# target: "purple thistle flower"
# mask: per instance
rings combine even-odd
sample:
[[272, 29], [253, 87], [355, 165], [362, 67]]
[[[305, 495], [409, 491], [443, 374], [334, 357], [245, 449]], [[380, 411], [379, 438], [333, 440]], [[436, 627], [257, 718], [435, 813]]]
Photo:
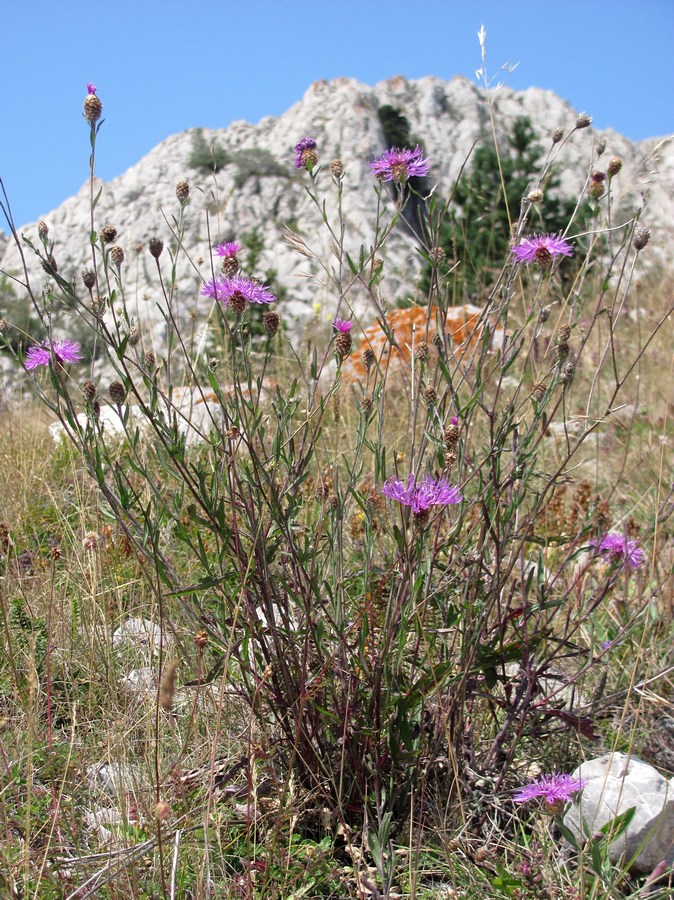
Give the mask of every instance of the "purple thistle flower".
[[561, 812], [563, 805], [572, 799], [572, 795], [583, 789], [588, 784], [587, 780], [578, 779], [566, 774], [555, 773], [543, 776], [520, 789], [513, 797], [514, 802], [523, 803], [539, 797], [543, 798], [552, 812]]
[[427, 175], [430, 167], [429, 161], [423, 158], [423, 151], [418, 144], [413, 151], [407, 148], [398, 149], [394, 147], [384, 152], [383, 156], [368, 163], [374, 175], [379, 177], [384, 181], [394, 181], [398, 183], [404, 183], [411, 177], [421, 177]]
[[315, 140], [306, 136], [298, 142], [294, 147], [294, 151], [296, 155], [294, 164], [295, 168], [302, 168], [305, 164], [303, 158], [303, 153], [308, 150], [316, 150], [317, 144]]
[[67, 339], [62, 340], [45, 341], [40, 345], [31, 346], [27, 351], [24, 362], [26, 369], [31, 370], [43, 365], [47, 366], [53, 361], [57, 364], [76, 362], [81, 359], [80, 344]]
[[622, 533], [615, 531], [610, 531], [599, 540], [592, 540], [590, 544], [596, 548], [598, 553], [606, 555], [608, 561], [615, 563], [624, 563], [628, 568], [633, 569], [639, 568], [645, 562], [645, 553], [638, 545], [637, 541], [627, 538]]
[[351, 321], [335, 318], [332, 323], [333, 327], [340, 333], [349, 333], [351, 329], [352, 325]]
[[236, 242], [226, 242], [221, 244], [216, 245], [213, 252], [218, 256], [228, 258], [235, 257], [241, 249], [241, 245]]
[[563, 255], [569, 257], [573, 255], [573, 250], [570, 244], [562, 238], [556, 235], [535, 235], [522, 241], [511, 249], [517, 263], [524, 264], [535, 262], [542, 266], [549, 266], [555, 256]]
[[96, 86], [92, 83], [87, 83], [87, 91], [89, 95], [95, 95], [97, 90]]
[[235, 297], [254, 303], [271, 303], [277, 299], [273, 292], [266, 286], [251, 278], [238, 275], [230, 278], [223, 277], [208, 280], [200, 292], [203, 296], [211, 297], [222, 302], [226, 305]]
[[442, 478], [436, 480], [429, 476], [425, 476], [417, 485], [413, 474], [409, 474], [407, 482], [394, 478], [388, 479], [382, 487], [382, 493], [387, 497], [411, 508], [414, 514], [419, 514], [425, 512], [432, 506], [443, 506], [458, 503], [463, 499], [459, 489]]

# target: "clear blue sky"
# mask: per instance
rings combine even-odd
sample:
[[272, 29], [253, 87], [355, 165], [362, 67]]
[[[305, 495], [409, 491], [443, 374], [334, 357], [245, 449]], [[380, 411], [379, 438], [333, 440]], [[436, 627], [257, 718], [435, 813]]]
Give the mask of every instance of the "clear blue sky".
[[487, 64], [493, 75], [507, 62], [520, 64], [505, 82], [516, 90], [532, 86], [550, 89], [592, 116], [598, 128], [610, 127], [634, 140], [674, 133], [674, 0], [420, 0], [332, 0], [183, 2], [148, 0], [104, 2], [4, 0], [0, 9], [2, 76], [0, 84], [0, 170], [18, 225], [38, 219], [80, 189], [87, 176], [88, 133], [80, 112], [88, 80], [98, 85], [106, 119], [98, 152], [98, 174], [107, 180], [123, 172], [167, 136], [194, 127], [225, 127], [236, 118], [256, 122], [265, 115], [279, 115], [301, 98], [311, 81], [343, 75], [371, 84], [399, 73], [410, 79], [432, 74], [447, 81], [456, 74], [472, 78], [481, 61], [476, 32], [483, 22], [487, 33]]

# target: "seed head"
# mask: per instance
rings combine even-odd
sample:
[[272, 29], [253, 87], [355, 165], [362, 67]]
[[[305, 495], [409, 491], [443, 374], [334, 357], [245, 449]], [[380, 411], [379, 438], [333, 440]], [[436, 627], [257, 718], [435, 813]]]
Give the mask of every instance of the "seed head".
[[126, 397], [126, 390], [123, 384], [118, 381], [114, 381], [109, 384], [108, 391], [111, 399], [115, 404], [120, 405], [123, 403]]
[[82, 546], [85, 551], [93, 552], [99, 548], [100, 540], [98, 533], [91, 531], [85, 534], [82, 541]]
[[533, 190], [528, 194], [526, 199], [532, 204], [536, 204], [540, 203], [544, 199], [544, 195], [542, 190], [537, 188]]
[[649, 242], [651, 234], [650, 230], [640, 225], [636, 225], [634, 232], [633, 245], [638, 252], [644, 249]]
[[81, 271], [81, 277], [85, 287], [90, 291], [94, 286], [96, 282], [96, 276], [94, 270], [89, 268], [86, 268]]
[[43, 242], [47, 239], [49, 233], [48, 224], [43, 220], [39, 222], [37, 227], [38, 235]]
[[575, 365], [571, 362], [566, 362], [562, 369], [561, 376], [562, 385], [566, 386], [570, 383], [574, 375], [575, 371]]
[[93, 382], [89, 379], [84, 382], [82, 389], [82, 393], [85, 400], [89, 404], [93, 402], [96, 396], [96, 388]]
[[149, 350], [144, 352], [144, 364], [147, 369], [154, 369], [156, 365], [156, 358], [154, 352]]
[[553, 131], [551, 139], [553, 144], [559, 143], [563, 139], [564, 135], [564, 130], [562, 127], [558, 127]]
[[542, 401], [546, 393], [547, 387], [545, 382], [539, 382], [534, 385], [532, 392], [532, 398], [538, 402]]
[[114, 245], [114, 246], [110, 248], [110, 258], [115, 266], [119, 269], [124, 261], [125, 256], [124, 251], [122, 247], [118, 245]]
[[163, 250], [164, 245], [163, 240], [158, 237], [154, 237], [149, 240], [148, 246], [150, 253], [155, 259], [159, 259]]
[[135, 326], [131, 326], [129, 334], [128, 344], [132, 347], [137, 346], [140, 340], [140, 334], [138, 330]]
[[555, 357], [558, 362], [563, 362], [567, 357], [569, 353], [570, 348], [568, 342], [564, 341], [556, 343], [555, 350]]
[[273, 311], [268, 311], [263, 316], [263, 326], [266, 334], [269, 339], [273, 338], [277, 332], [280, 322], [279, 315]]
[[85, 99], [83, 114], [85, 119], [93, 125], [100, 117], [102, 112], [102, 104], [100, 100], [96, 95], [96, 87], [90, 83], [87, 86], [88, 93]]
[[452, 450], [445, 453], [444, 457], [444, 461], [445, 469], [447, 470], [451, 469], [451, 466], [456, 462], [457, 456], [455, 452]]
[[373, 406], [373, 402], [370, 396], [362, 396], [359, 402], [359, 405], [362, 412], [367, 415], [371, 410]]
[[188, 182], [183, 180], [179, 180], [176, 185], [176, 194], [177, 198], [181, 204], [185, 204], [189, 198], [190, 190]]
[[167, 662], [164, 668], [160, 682], [159, 697], [159, 704], [165, 711], [169, 711], [172, 707], [175, 693], [178, 660], [174, 658]]
[[577, 129], [582, 129], [586, 128], [590, 126], [592, 122], [592, 117], [588, 116], [585, 112], [580, 112], [576, 118], [575, 127]]
[[598, 142], [595, 149], [596, 155], [598, 158], [605, 152], [606, 146], [606, 142], [605, 138], [601, 138]]
[[342, 160], [338, 158], [332, 160], [331, 165], [331, 171], [333, 176], [335, 180], [339, 181], [343, 178], [344, 172], [344, 168]]
[[427, 342], [424, 339], [417, 344], [416, 349], [416, 356], [418, 360], [425, 363], [429, 360], [430, 356], [430, 349]]
[[543, 323], [547, 322], [550, 317], [551, 311], [549, 306], [541, 307], [540, 314], [540, 321]]
[[556, 338], [559, 343], [568, 342], [571, 334], [571, 330], [570, 326], [565, 324], [559, 327]]
[[7, 320], [3, 318], [0, 318], [0, 335], [5, 334], [9, 328], [9, 324]]
[[100, 235], [103, 240], [104, 244], [109, 244], [113, 242], [116, 238], [118, 233], [116, 228], [112, 225], [107, 224], [101, 228]]
[[160, 801], [156, 803], [155, 810], [155, 815], [156, 819], [160, 822], [166, 821], [170, 817], [171, 813], [171, 808], [169, 804], [165, 801]]
[[613, 157], [609, 162], [607, 169], [608, 175], [611, 178], [615, 176], [621, 171], [623, 163], [620, 157]]
[[432, 338], [432, 342], [440, 354], [444, 352], [444, 345], [443, 341], [442, 336], [439, 332], [434, 332]]
[[432, 248], [429, 252], [429, 258], [432, 264], [436, 267], [440, 265], [446, 257], [445, 251], [441, 246], [437, 246]]
[[202, 630], [195, 635], [194, 639], [194, 643], [197, 648], [201, 650], [208, 644], [209, 640], [208, 631]]

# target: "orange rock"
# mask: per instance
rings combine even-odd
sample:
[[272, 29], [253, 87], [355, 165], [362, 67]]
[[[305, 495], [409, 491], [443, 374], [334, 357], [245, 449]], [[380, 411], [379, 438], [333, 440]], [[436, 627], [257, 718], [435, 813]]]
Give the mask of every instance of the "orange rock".
[[[344, 362], [342, 368], [343, 376], [356, 379], [364, 377], [368, 374], [362, 358], [363, 350], [371, 349], [382, 369], [404, 371], [410, 367], [412, 355], [413, 329], [415, 354], [421, 342], [426, 340], [430, 348], [437, 330], [438, 308], [434, 306], [428, 312], [428, 307], [414, 306], [406, 309], [396, 309], [386, 315], [387, 328], [393, 333], [396, 345], [392, 345], [378, 321], [366, 328], [359, 346]], [[481, 318], [482, 308], [470, 304], [448, 307], [446, 318], [446, 347], [459, 357], [469, 348], [476, 344], [482, 332]], [[496, 329], [491, 343], [497, 342], [502, 334], [501, 329]]]

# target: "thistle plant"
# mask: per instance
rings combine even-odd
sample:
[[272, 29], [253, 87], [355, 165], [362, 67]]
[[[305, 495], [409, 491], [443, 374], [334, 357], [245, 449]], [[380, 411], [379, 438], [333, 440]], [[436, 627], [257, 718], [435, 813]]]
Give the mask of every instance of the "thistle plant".
[[[420, 258], [436, 261], [444, 209], [408, 181], [434, 172], [422, 148], [391, 148], [369, 165], [378, 208], [369, 243], [350, 255], [342, 198], [349, 171], [319, 140], [304, 137], [296, 143], [294, 165], [328, 232], [331, 258], [322, 258], [298, 232], [287, 229], [287, 251], [311, 259], [329, 288], [331, 328], [311, 336], [306, 354], [281, 328], [284, 306], [256, 271], [245, 271], [235, 240], [217, 244], [201, 275], [198, 312], [216, 336], [213, 354], [182, 329], [175, 273], [186, 230], [202, 226], [190, 218], [188, 182], [179, 182], [175, 207], [163, 213], [170, 240], [153, 239], [147, 249], [160, 283], [165, 340], [162, 347], [145, 348], [124, 287], [128, 254], [96, 220], [95, 159], [102, 105], [91, 85], [84, 105], [91, 143], [91, 226], [82, 288], [57, 274], [48, 245], [20, 239], [3, 204], [24, 263], [23, 287], [48, 338], [17, 347], [3, 339], [41, 402], [57, 418], [99, 492], [100, 507], [136, 554], [163, 623], [182, 637], [180, 665], [160, 647], [153, 782], [159, 850], [170, 813], [170, 771], [185, 761], [188, 739], [170, 761], [160, 757], [161, 709], [171, 711], [179, 673], [194, 671], [196, 684], [219, 683], [229, 702], [251, 806], [255, 779], [261, 769], [300, 830], [369, 836], [384, 897], [394, 892], [392, 841], [406, 829], [421, 829], [444, 809], [457, 828], [476, 829], [502, 817], [496, 801], [522, 781], [521, 773], [553, 734], [563, 734], [566, 749], [597, 736], [590, 711], [570, 711], [548, 677], [562, 670], [566, 687], [589, 683], [605, 662], [592, 643], [598, 612], [616, 598], [626, 598], [617, 626], [623, 636], [641, 621], [664, 576], [651, 564], [653, 537], [663, 526], [672, 497], [660, 498], [639, 532], [600, 495], [605, 485], [576, 491], [572, 513], [565, 514], [562, 488], [573, 486], [602, 425], [634, 386], [634, 374], [671, 310], [666, 310], [628, 360], [616, 354], [628, 293], [648, 238], [635, 217], [611, 224], [611, 242], [599, 241], [610, 226], [598, 212], [592, 232], [576, 233], [572, 216], [563, 235], [541, 233], [532, 220], [534, 204], [523, 197], [510, 248], [478, 314], [466, 316], [460, 340], [450, 322], [451, 284], [437, 274], [414, 296], [421, 313], [408, 345], [392, 328], [382, 260], [411, 203], [425, 215], [415, 235]], [[58, 294], [89, 333], [90, 359], [51, 312]], [[356, 341], [373, 318], [401, 363]], [[50, 275], [42, 295], [30, 279], [26, 253], [35, 253]], [[265, 307], [263, 334], [253, 337], [249, 319], [255, 306]], [[364, 361], [360, 375], [348, 376], [346, 364], [352, 352]], [[542, 796], [556, 798], [560, 780], [543, 783]], [[632, 585], [648, 577], [651, 586], [636, 596]], [[563, 270], [572, 254], [575, 267], [570, 283]], [[535, 180], [544, 185], [553, 154]]]

